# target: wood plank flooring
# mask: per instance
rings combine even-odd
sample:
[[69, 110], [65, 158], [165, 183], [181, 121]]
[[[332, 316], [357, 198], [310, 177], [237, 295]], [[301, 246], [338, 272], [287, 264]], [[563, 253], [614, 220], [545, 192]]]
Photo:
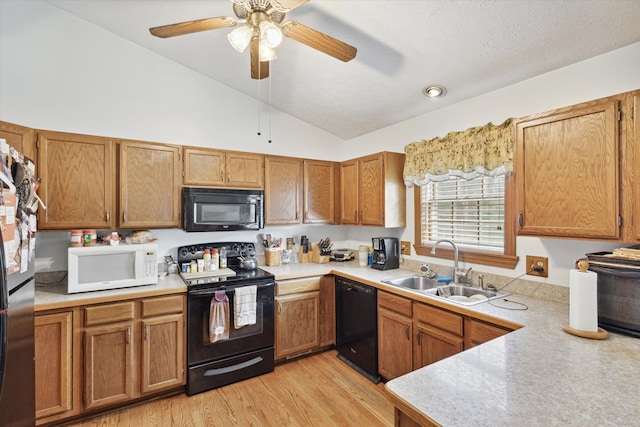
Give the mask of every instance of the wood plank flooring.
[[208, 426], [260, 426], [365, 426], [370, 427], [393, 426], [393, 407], [386, 398], [383, 383], [375, 385], [336, 357], [337, 352], [333, 350], [294, 360], [276, 367], [274, 372], [189, 397], [184, 394], [115, 411], [81, 422], [73, 423], [72, 427], [134, 426], [138, 427], [165, 426]]

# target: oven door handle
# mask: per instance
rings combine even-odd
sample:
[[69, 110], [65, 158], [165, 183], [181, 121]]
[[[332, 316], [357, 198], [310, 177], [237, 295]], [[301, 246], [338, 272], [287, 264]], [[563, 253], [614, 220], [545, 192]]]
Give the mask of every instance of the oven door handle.
[[[216, 289], [193, 290], [188, 290], [188, 294], [192, 295], [203, 296], [213, 296], [217, 292], [222, 291], [229, 292], [234, 291], [235, 288], [214, 288]], [[274, 286], [275, 282], [269, 282], [269, 283], [257, 285], [258, 290]], [[237, 286], [237, 288], [244, 287], [242, 286]]]

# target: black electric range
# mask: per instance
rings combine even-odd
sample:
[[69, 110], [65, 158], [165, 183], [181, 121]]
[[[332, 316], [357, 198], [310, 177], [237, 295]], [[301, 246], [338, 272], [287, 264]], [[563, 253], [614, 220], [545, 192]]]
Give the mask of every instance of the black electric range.
[[217, 249], [219, 254], [223, 247], [227, 253], [227, 267], [235, 272], [235, 275], [227, 276], [217, 276], [213, 271], [211, 276], [206, 276], [206, 272], [203, 273], [205, 277], [192, 278], [188, 278], [189, 275], [183, 275], [183, 279], [190, 290], [198, 288], [209, 288], [217, 286], [235, 287], [235, 286], [249, 282], [262, 282], [274, 280], [274, 275], [259, 268], [252, 270], [245, 270], [239, 268], [241, 257], [254, 257], [256, 253], [255, 246], [252, 242], [212, 242], [179, 247], [178, 250], [178, 262], [181, 269], [183, 264], [203, 258], [205, 249]]

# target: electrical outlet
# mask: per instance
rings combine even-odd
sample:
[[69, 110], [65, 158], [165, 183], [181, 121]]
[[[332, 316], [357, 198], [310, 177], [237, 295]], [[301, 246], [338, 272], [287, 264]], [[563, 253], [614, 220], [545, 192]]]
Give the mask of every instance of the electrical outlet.
[[411, 253], [411, 243], [407, 241], [401, 241], [400, 244], [400, 253], [404, 255], [410, 255]]
[[[528, 275], [543, 277], [548, 277], [548, 258], [546, 257], [531, 256], [527, 255], [526, 258], [526, 264], [525, 268]], [[542, 271], [539, 270], [542, 269]]]

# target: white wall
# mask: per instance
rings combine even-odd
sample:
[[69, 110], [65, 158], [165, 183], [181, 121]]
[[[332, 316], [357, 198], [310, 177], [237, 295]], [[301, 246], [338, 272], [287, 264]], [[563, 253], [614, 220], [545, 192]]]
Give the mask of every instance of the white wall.
[[[640, 88], [640, 44], [635, 44], [381, 130], [346, 142], [277, 110], [272, 111], [272, 144], [267, 143], [266, 106], [262, 118], [263, 137], [257, 137], [256, 101], [39, 0], [26, 1], [0, 0], [0, 119], [36, 128], [154, 141], [332, 160], [342, 160], [384, 150], [401, 152], [408, 143], [487, 123], [500, 123], [508, 117], [517, 117]], [[553, 239], [517, 238], [518, 254], [522, 259], [526, 254], [550, 257], [550, 277], [543, 282], [568, 285], [568, 271], [576, 260], [587, 252], [610, 249], [619, 245], [613, 244]], [[407, 191], [407, 229], [384, 229], [373, 227], [322, 226], [304, 227], [270, 227], [264, 231], [283, 237], [306, 234], [314, 241], [327, 236], [350, 247], [360, 242], [370, 244], [371, 236], [393, 236], [414, 241], [412, 189]], [[255, 233], [185, 233], [179, 230], [153, 230], [160, 242], [161, 254], [175, 254], [175, 249], [183, 244], [228, 240], [258, 241]], [[38, 233], [38, 271], [65, 269], [68, 233]], [[478, 266], [473, 269], [516, 277], [525, 271], [521, 261], [515, 271]], [[447, 262], [421, 257], [414, 258], [439, 263]]]

